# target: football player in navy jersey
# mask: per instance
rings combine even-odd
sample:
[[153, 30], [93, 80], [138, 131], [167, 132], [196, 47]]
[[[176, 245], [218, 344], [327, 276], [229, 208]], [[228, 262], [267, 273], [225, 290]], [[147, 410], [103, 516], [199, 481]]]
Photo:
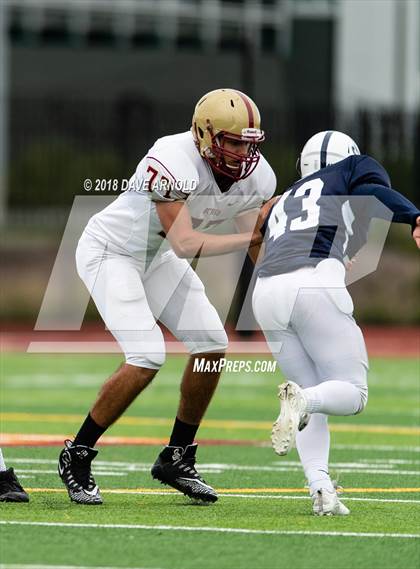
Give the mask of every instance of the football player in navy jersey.
[[280, 386], [279, 394], [281, 410], [272, 432], [273, 449], [282, 456], [296, 445], [307, 480], [313, 503], [313, 512], [317, 515], [346, 515], [350, 512], [338, 499], [336, 487], [328, 472], [329, 442], [328, 415], [354, 415], [364, 410], [368, 396], [367, 383], [368, 359], [362, 333], [352, 316], [353, 304], [345, 284], [346, 264], [366, 242], [370, 222], [374, 217], [409, 224], [416, 244], [420, 249], [420, 210], [391, 187], [389, 176], [384, 168], [370, 156], [361, 155], [356, 143], [345, 134], [335, 131], [325, 131], [315, 135], [304, 145], [299, 162], [302, 178], [266, 207], [268, 212], [263, 228], [265, 234], [263, 259], [258, 269], [258, 277], [253, 296], [253, 307], [256, 318], [287, 381]]

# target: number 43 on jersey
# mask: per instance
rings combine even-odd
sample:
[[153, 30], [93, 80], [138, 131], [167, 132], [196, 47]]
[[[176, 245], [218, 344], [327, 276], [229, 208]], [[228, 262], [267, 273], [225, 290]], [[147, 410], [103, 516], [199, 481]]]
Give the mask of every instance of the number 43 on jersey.
[[[302, 211], [300, 216], [291, 220], [290, 225], [290, 231], [296, 231], [303, 230], [315, 227], [319, 224], [320, 208], [317, 202], [321, 195], [324, 182], [319, 178], [307, 181], [298, 188], [290, 199], [306, 196], [302, 200]], [[288, 190], [283, 194], [281, 198], [274, 207], [268, 220], [269, 236], [275, 240], [285, 233], [288, 220], [288, 217], [285, 211], [285, 203], [293, 190]]]

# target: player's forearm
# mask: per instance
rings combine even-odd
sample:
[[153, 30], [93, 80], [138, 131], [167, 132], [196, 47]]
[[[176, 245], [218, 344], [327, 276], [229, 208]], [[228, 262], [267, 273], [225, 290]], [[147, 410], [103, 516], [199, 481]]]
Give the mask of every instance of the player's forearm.
[[193, 231], [187, 234], [175, 236], [167, 235], [175, 252], [180, 258], [190, 258], [196, 256], [199, 252], [201, 256], [214, 256], [242, 250], [261, 242], [261, 236], [249, 232], [236, 234], [220, 235], [205, 234], [199, 232]]
[[[416, 223], [416, 218], [420, 215], [420, 211], [413, 203], [400, 193], [388, 187], [375, 184], [364, 184], [357, 187], [352, 193], [352, 195], [359, 196], [374, 196], [393, 213], [392, 222], [411, 224], [413, 230]], [[379, 208], [374, 208], [373, 215], [379, 217], [383, 217], [380, 212]]]
[[252, 261], [254, 265], [258, 265], [262, 260], [264, 256], [265, 252], [265, 243], [263, 242], [258, 245], [253, 246], [248, 249], [248, 255]]
[[258, 245], [256, 246], [250, 247], [248, 250], [248, 255], [254, 264], [255, 265], [257, 264], [258, 256], [259, 258], [260, 248], [262, 246]]

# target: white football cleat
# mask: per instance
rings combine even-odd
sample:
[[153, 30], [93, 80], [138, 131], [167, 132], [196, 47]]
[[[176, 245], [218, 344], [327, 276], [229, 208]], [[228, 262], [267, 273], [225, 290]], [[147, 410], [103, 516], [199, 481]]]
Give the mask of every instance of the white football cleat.
[[295, 445], [295, 441], [297, 432], [303, 429], [308, 423], [310, 416], [305, 412], [306, 404], [306, 400], [302, 390], [295, 382], [289, 381], [279, 386], [280, 413], [276, 421], [273, 426], [271, 437], [272, 445], [275, 452], [280, 455], [286, 455]]
[[350, 510], [338, 499], [337, 490], [330, 491], [326, 489], [320, 489], [311, 494], [312, 502], [312, 507], [314, 515], [320, 516], [329, 515], [327, 516], [337, 515], [341, 516], [350, 515]]

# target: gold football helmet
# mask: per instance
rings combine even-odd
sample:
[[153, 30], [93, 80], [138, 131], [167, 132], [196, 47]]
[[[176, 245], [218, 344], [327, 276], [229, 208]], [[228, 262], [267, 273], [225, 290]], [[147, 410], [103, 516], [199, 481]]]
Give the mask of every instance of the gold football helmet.
[[[244, 179], [250, 175], [257, 166], [260, 157], [259, 144], [265, 139], [264, 132], [260, 128], [260, 114], [256, 105], [248, 96], [241, 92], [233, 89], [217, 89], [206, 94], [197, 103], [193, 116], [191, 129], [197, 148], [202, 156], [210, 165], [213, 169], [236, 180]], [[246, 153], [239, 153], [234, 151], [236, 145], [241, 142], [246, 144]], [[229, 148], [225, 148], [227, 142]]]

